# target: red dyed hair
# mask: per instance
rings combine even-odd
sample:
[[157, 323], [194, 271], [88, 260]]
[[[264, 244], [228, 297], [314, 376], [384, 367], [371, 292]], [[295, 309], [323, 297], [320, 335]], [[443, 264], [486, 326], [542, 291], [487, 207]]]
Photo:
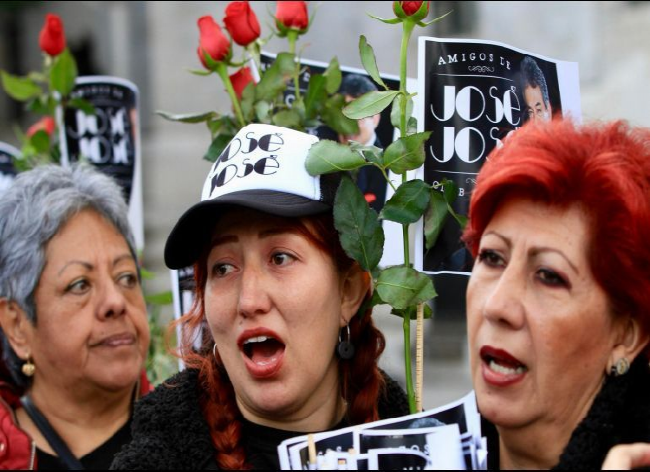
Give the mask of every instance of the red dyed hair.
[[[476, 258], [480, 239], [500, 202], [510, 196], [526, 198], [562, 207], [578, 204], [588, 216], [590, 240], [588, 258], [595, 279], [608, 295], [615, 314], [628, 314], [637, 319], [646, 333], [650, 333], [650, 195], [650, 129], [632, 128], [623, 122], [577, 126], [566, 120], [555, 120], [551, 123], [526, 125], [512, 134], [501, 148], [494, 150], [480, 172], [470, 201], [469, 222], [462, 237]], [[650, 355], [650, 348], [646, 346], [646, 355]]]
[[[204, 416], [210, 428], [213, 443], [216, 449], [215, 456], [217, 462], [222, 469], [248, 469], [241, 434], [241, 413], [236, 405], [234, 390], [224, 366], [216, 353], [216, 359], [212, 352], [213, 342], [209, 336], [198, 353], [193, 349], [194, 339], [183, 339], [180, 350], [180, 356], [188, 367], [198, 369], [202, 395], [201, 402]], [[385, 337], [373, 324], [370, 309], [354, 316], [349, 324], [351, 338], [355, 347], [355, 356], [350, 360], [339, 360], [339, 374], [341, 393], [348, 404], [347, 418], [352, 425], [379, 420], [377, 407], [384, 381], [377, 364], [378, 359], [385, 347]], [[331, 213], [302, 219], [287, 219], [287, 226], [295, 229], [305, 236], [317, 247], [330, 255], [340, 273], [347, 272], [356, 263], [347, 256], [341, 247]], [[196, 286], [194, 303], [190, 311], [172, 325], [171, 330], [179, 323], [185, 333], [195, 333], [205, 320], [204, 300], [207, 277], [207, 259], [209, 248], [205, 248], [204, 253], [194, 267]]]

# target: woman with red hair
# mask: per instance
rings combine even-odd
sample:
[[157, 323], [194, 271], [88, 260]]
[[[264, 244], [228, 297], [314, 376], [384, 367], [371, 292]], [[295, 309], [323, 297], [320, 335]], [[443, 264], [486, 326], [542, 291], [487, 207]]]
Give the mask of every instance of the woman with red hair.
[[180, 320], [184, 333], [196, 333], [205, 322], [211, 335], [197, 352], [194, 339], [184, 339], [183, 359], [188, 368], [155, 390], [146, 401], [138, 403], [133, 417], [133, 442], [116, 457], [113, 467], [123, 469], [279, 468], [277, 447], [281, 441], [295, 436], [408, 414], [407, 398], [401, 388], [378, 369], [377, 361], [384, 348], [384, 337], [373, 325], [370, 311], [357, 313], [371, 293], [370, 276], [344, 253], [333, 225], [333, 199], [338, 183], [336, 176], [311, 177], [305, 169], [305, 158], [316, 137], [290, 129], [264, 125], [249, 125], [239, 132], [212, 167], [203, 187], [202, 201], [184, 213], [169, 236], [165, 250], [166, 265], [178, 269], [194, 264], [196, 286], [194, 307]]
[[478, 403], [488, 434], [489, 468], [564, 468], [599, 469], [613, 445], [650, 441], [650, 369], [648, 363], [650, 332], [650, 130], [630, 127], [621, 122], [583, 126], [560, 120], [541, 125], [530, 124], [515, 132], [503, 146], [492, 153], [480, 173], [470, 202], [470, 221], [463, 237], [476, 259], [466, 294], [471, 370]]

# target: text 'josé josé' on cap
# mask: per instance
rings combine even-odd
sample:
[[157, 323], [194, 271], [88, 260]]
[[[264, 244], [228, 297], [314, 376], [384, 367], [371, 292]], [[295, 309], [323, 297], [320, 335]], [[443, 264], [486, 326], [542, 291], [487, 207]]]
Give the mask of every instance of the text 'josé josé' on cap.
[[277, 216], [292, 217], [308, 216], [331, 210], [339, 179], [332, 176], [310, 176], [305, 168], [305, 160], [311, 146], [319, 140], [316, 136], [286, 128], [262, 124], [250, 124], [239, 131], [212, 166], [204, 183], [200, 201], [185, 212], [179, 219], [167, 240], [164, 253], [165, 263], [170, 269], [180, 269], [191, 265], [197, 261], [203, 248], [208, 244], [213, 227], [224, 208], [235, 205], [254, 209]]

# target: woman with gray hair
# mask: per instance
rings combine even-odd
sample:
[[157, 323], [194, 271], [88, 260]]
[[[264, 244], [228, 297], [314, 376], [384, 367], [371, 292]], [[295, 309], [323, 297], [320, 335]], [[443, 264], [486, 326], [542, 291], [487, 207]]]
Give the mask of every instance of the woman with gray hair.
[[113, 180], [90, 167], [81, 165], [71, 168], [48, 165], [19, 174], [0, 202], [0, 336], [6, 379], [0, 379], [0, 468], [87, 468], [108, 469], [115, 453], [130, 439], [130, 420], [134, 398], [150, 389], [143, 372], [149, 341], [146, 307], [141, 289], [139, 269], [125, 204], [119, 187]]

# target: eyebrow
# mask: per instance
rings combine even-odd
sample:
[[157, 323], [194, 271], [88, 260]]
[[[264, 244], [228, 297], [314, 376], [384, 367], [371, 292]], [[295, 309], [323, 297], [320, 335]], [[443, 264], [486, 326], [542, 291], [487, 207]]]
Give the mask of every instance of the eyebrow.
[[[561, 256], [569, 265], [573, 269], [575, 273], [579, 275], [580, 272], [576, 265], [561, 251], [557, 249], [549, 247], [543, 246], [533, 246], [529, 252], [534, 256], [546, 252], [550, 252], [555, 253]], [[495, 236], [503, 240], [509, 248], [513, 247], [511, 239], [507, 237], [493, 231], [484, 233], [484, 236], [491, 235]]]
[[[69, 266], [74, 265], [78, 265], [82, 266], [85, 270], [90, 271], [94, 269], [94, 265], [88, 262], [79, 260], [73, 260], [66, 263], [59, 271], [56, 275], [61, 275]], [[124, 260], [135, 260], [131, 254], [123, 254], [113, 259], [113, 267]]]

